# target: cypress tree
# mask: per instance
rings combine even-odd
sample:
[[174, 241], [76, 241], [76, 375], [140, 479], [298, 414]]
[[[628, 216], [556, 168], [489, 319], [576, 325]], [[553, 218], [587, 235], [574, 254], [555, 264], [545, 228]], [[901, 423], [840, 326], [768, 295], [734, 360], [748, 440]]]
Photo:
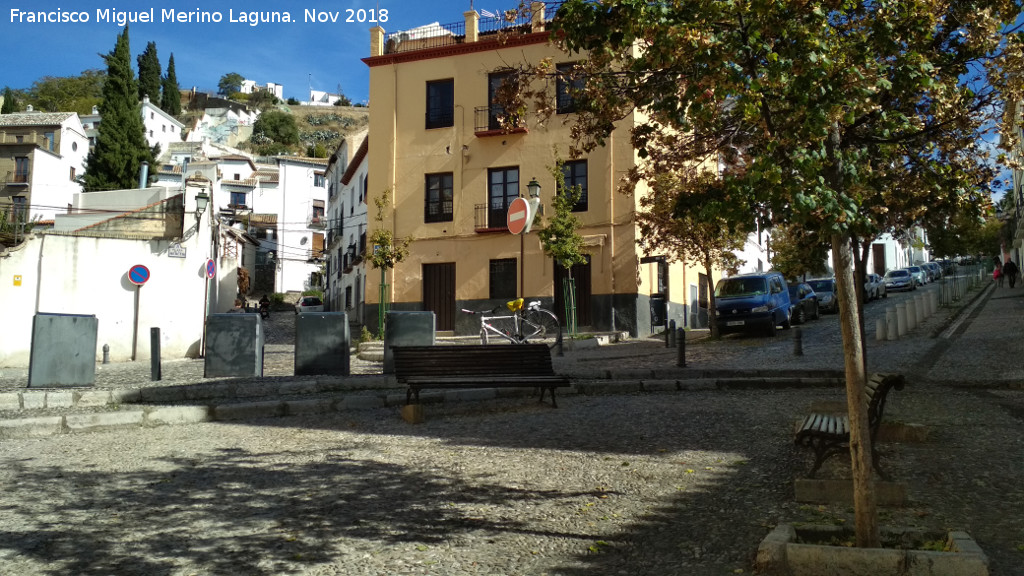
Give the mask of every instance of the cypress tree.
[[3, 93], [4, 100], [3, 101], [2, 107], [0, 107], [0, 114], [9, 114], [17, 111], [17, 107], [14, 92], [10, 87], [5, 87]]
[[113, 51], [103, 57], [107, 64], [107, 77], [103, 87], [103, 99], [99, 107], [102, 120], [97, 129], [97, 143], [88, 155], [86, 171], [81, 181], [87, 191], [136, 188], [141, 162], [154, 163], [152, 152], [146, 140], [138, 96], [138, 88], [132, 68], [128, 29], [127, 25], [118, 37]]
[[155, 105], [161, 101], [160, 93], [161, 85], [161, 71], [155, 42], [149, 42], [144, 52], [138, 56], [137, 60], [139, 73], [138, 84], [138, 97], [140, 101], [147, 95], [151, 101]]
[[173, 53], [169, 57], [166, 75], [163, 79], [162, 93], [160, 107], [164, 111], [173, 116], [181, 115], [180, 90], [176, 77]]

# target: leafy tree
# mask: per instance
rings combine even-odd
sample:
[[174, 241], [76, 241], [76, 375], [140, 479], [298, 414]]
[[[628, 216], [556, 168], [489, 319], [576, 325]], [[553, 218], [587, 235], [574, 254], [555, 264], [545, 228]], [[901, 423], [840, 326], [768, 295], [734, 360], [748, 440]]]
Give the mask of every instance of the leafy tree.
[[221, 77], [218, 83], [218, 89], [221, 94], [228, 96], [238, 91], [245, 79], [242, 75], [233, 72], [225, 74]]
[[155, 42], [149, 42], [144, 52], [137, 57], [137, 61], [139, 74], [138, 81], [138, 97], [140, 101], [144, 98], [148, 96], [155, 105], [161, 101], [161, 69], [159, 61]]
[[87, 191], [133, 188], [137, 186], [139, 170], [143, 161], [155, 164], [151, 149], [146, 141], [138, 98], [137, 85], [132, 68], [128, 26], [118, 35], [114, 50], [103, 57], [107, 64], [107, 77], [103, 87], [103, 99], [99, 107], [103, 121], [99, 124], [96, 145], [88, 155], [86, 171], [81, 181]]
[[272, 93], [262, 90], [258, 90], [249, 95], [248, 101], [250, 105], [260, 110], [264, 110], [277, 104], [278, 100]]
[[286, 102], [289, 106], [294, 106], [301, 105], [299, 101], [293, 97], [289, 97]]
[[[979, 211], [987, 200], [993, 173], [984, 149], [975, 145], [989, 126], [999, 126], [1000, 101], [1017, 102], [1024, 97], [1022, 39], [1011, 26], [1021, 12], [1021, 2], [997, 0], [812, 3], [695, 1], [683, 3], [650, 2], [646, 0], [566, 1], [552, 23], [552, 38], [572, 54], [586, 52], [584, 97], [579, 100], [574, 135], [583, 150], [602, 144], [619, 120], [639, 110], [645, 120], [632, 131], [640, 159], [653, 158], [678, 167], [676, 212], [707, 221], [718, 218], [734, 226], [753, 220], [761, 227], [790, 222], [830, 240], [836, 274], [844, 349], [858, 547], [879, 546], [878, 514], [871, 477], [871, 446], [865, 411], [866, 368], [852, 243], [872, 240], [883, 224], [920, 222]], [[530, 88], [538, 73], [551, 78], [550, 61], [518, 75], [523, 102], [540, 91]], [[736, 168], [722, 172], [717, 185], [709, 186], [706, 173], [720, 164]], [[1000, 143], [1009, 150], [1021, 137], [1007, 130]], [[642, 168], [636, 176], [649, 182], [654, 176]], [[505, 110], [519, 110], [522, 103], [506, 102]]]
[[[708, 282], [709, 310], [716, 310], [713, 288], [714, 270], [735, 269], [739, 264], [734, 252], [742, 249], [752, 223], [742, 226], [734, 226], [719, 218], [703, 218], [695, 211], [677, 211], [676, 207], [679, 191], [679, 177], [671, 172], [664, 172], [651, 180], [651, 191], [640, 196], [638, 203], [639, 207], [636, 217], [640, 232], [639, 244], [646, 255], [664, 254], [669, 262], [694, 262], [702, 266]], [[713, 320], [710, 324], [711, 335], [715, 338], [719, 337], [717, 324]], [[709, 186], [719, 185], [716, 179], [709, 176], [706, 180]]]
[[329, 157], [329, 153], [324, 145], [320, 143], [316, 143], [315, 145], [311, 145], [307, 147], [306, 153], [308, 157], [313, 158], [325, 158]]
[[788, 278], [795, 279], [811, 274], [817, 274], [825, 272], [825, 264], [830, 246], [828, 239], [823, 239], [812, 230], [797, 226], [782, 224], [772, 229], [771, 240], [771, 246], [772, 252], [769, 259], [773, 269], [778, 271]]
[[180, 88], [176, 76], [176, 72], [173, 53], [169, 55], [166, 74], [162, 80], [162, 92], [160, 102], [160, 108], [165, 112], [173, 116], [177, 116], [181, 114], [181, 99]]
[[16, 112], [18, 108], [14, 92], [10, 87], [5, 87], [3, 93], [3, 104], [0, 108], [0, 114], [10, 114]]
[[38, 110], [57, 112], [77, 112], [81, 114], [91, 114], [92, 107], [99, 105], [103, 97], [103, 88], [106, 76], [105, 72], [98, 70], [86, 70], [80, 76], [62, 77], [52, 77], [48, 76], [37, 79], [26, 93], [23, 102], [31, 105]]
[[275, 143], [287, 145], [295, 145], [299, 143], [299, 131], [293, 116], [283, 111], [271, 110], [260, 115], [253, 126], [254, 137], [259, 134]]
[[408, 245], [413, 241], [411, 237], [396, 239], [392, 230], [385, 227], [385, 222], [390, 201], [391, 190], [384, 190], [378, 197], [374, 198], [374, 203], [377, 209], [377, 213], [374, 219], [377, 223], [370, 235], [366, 253], [362, 256], [370, 262], [373, 267], [381, 270], [380, 289], [378, 308], [378, 336], [383, 337], [386, 327], [385, 323], [386, 319], [388, 290], [386, 271], [392, 269], [408, 255]]
[[[564, 163], [558, 158], [556, 150], [556, 163], [548, 169], [556, 183], [556, 190], [552, 202], [553, 214], [547, 221], [546, 225], [537, 232], [545, 254], [567, 270], [568, 281], [564, 287], [564, 303], [575, 302], [575, 284], [570, 272], [573, 266], [586, 263], [586, 257], [583, 251], [583, 239], [578, 230], [582, 224], [572, 211], [573, 207], [582, 197], [582, 187], [578, 185], [566, 187], [563, 169]], [[577, 331], [574, 312], [565, 310], [566, 328], [570, 335], [575, 335]], [[560, 289], [555, 285], [554, 290]]]

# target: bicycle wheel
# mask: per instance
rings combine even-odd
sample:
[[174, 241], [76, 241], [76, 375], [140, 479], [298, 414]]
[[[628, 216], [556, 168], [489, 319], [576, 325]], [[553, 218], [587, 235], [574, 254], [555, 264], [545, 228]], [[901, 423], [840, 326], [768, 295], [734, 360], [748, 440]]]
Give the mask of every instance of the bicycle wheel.
[[560, 324], [556, 316], [551, 312], [547, 310], [537, 308], [527, 311], [524, 316], [525, 325], [523, 326], [524, 338], [524, 342], [534, 342], [539, 343], [542, 341], [552, 348], [560, 344], [562, 337]]

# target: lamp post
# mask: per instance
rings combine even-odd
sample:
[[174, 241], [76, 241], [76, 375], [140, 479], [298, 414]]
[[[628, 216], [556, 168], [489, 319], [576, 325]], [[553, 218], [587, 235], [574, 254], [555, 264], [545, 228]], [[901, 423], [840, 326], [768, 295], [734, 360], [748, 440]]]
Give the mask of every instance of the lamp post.
[[541, 186], [534, 177], [527, 185], [527, 190], [529, 198], [528, 203], [530, 207], [527, 217], [527, 222], [525, 227], [520, 235], [521, 244], [520, 265], [520, 296], [525, 298], [525, 235], [529, 232], [532, 227], [533, 221], [539, 210], [540, 202]]
[[[210, 201], [210, 197], [205, 191], [201, 191], [195, 196], [196, 204], [196, 209], [194, 214], [196, 219], [196, 229], [198, 234], [200, 227], [201, 219]], [[209, 278], [207, 277], [205, 282], [204, 295], [204, 309], [203, 328], [200, 351], [200, 357], [205, 357], [205, 346], [207, 322], [207, 318], [209, 314]]]

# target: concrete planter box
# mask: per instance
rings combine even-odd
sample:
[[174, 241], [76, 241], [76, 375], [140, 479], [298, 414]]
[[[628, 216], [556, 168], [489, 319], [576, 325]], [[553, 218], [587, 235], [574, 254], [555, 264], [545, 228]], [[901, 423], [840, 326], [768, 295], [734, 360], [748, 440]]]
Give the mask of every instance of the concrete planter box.
[[[952, 531], [947, 533], [931, 532], [915, 529], [882, 529], [882, 539], [887, 548], [858, 548], [840, 545], [853, 540], [853, 530], [845, 527], [825, 526], [796, 526], [782, 523], [762, 541], [757, 554], [757, 566], [759, 573], [775, 576], [807, 576], [827, 574], [831, 576], [863, 576], [884, 574], [888, 576], [988, 576], [988, 559], [980, 548], [967, 533]], [[920, 549], [925, 542], [944, 542], [944, 552]]]

